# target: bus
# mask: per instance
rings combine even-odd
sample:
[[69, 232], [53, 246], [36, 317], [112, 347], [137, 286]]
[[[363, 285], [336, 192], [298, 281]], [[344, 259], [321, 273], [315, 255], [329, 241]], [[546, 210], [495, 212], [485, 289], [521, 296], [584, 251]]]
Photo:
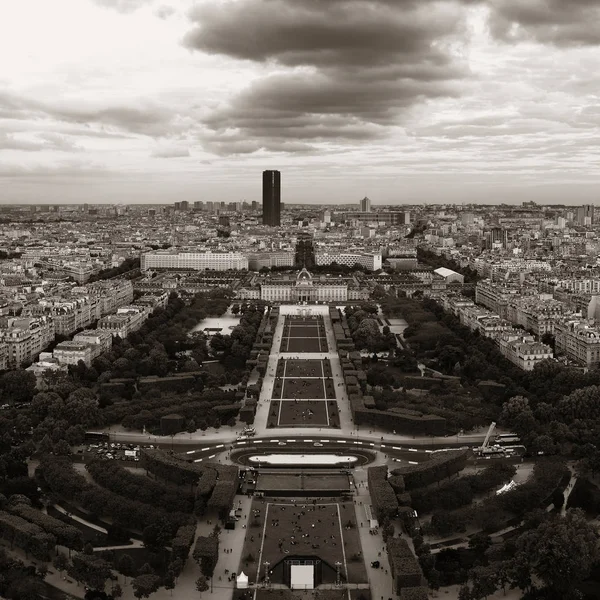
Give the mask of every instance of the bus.
[[495, 440], [496, 443], [511, 443], [511, 444], [520, 442], [520, 438], [516, 434], [512, 433], [508, 434], [501, 434], [496, 437]]
[[84, 438], [86, 442], [110, 442], [110, 436], [108, 433], [100, 432], [86, 432]]

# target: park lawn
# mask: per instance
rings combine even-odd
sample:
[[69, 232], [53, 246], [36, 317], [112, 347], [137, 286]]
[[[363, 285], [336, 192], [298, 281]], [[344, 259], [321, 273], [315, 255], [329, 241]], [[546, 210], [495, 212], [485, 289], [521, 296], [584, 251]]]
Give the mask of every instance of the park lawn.
[[328, 347], [327, 342], [325, 337], [307, 338], [282, 337], [280, 352], [301, 353], [311, 353], [328, 352]]
[[326, 395], [325, 388], [326, 380], [322, 378], [308, 379], [304, 379], [300, 378], [296, 379], [291, 379], [285, 378], [283, 382], [283, 391], [282, 398], [287, 399], [325, 399]]
[[[332, 400], [298, 401], [297, 403], [292, 400], [272, 400], [270, 404], [269, 414], [267, 422], [267, 428], [280, 427], [331, 427], [340, 428], [339, 412], [336, 401]], [[307, 413], [309, 408], [312, 414]], [[326, 415], [329, 414], [329, 421]], [[305, 414], [303, 418], [303, 410]]]
[[[274, 503], [254, 500], [251, 511], [257, 510], [261, 513], [252, 517], [246, 534], [240, 567], [248, 576], [250, 581], [256, 581], [259, 557], [261, 564], [268, 560], [272, 569], [288, 556], [298, 555], [318, 557], [334, 569], [335, 561], [341, 562], [343, 575], [347, 571], [349, 581], [354, 583], [367, 582], [367, 574], [363, 559], [353, 503], [320, 503], [314, 504], [308, 500], [286, 503]], [[261, 539], [264, 530], [265, 536], [261, 552]], [[351, 523], [352, 527], [347, 530], [346, 525]], [[265, 528], [265, 514], [267, 521]]]
[[326, 376], [324, 372], [324, 361], [311, 359], [303, 360], [289, 359], [283, 361], [285, 365], [284, 373], [286, 378], [288, 377], [293, 378], [318, 377], [318, 378]]

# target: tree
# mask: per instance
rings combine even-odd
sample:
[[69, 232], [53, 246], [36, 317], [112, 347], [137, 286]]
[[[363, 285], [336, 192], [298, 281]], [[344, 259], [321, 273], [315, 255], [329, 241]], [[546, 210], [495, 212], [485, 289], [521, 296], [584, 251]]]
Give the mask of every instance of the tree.
[[198, 578], [195, 583], [197, 591], [201, 593], [209, 589], [209, 586], [207, 580], [205, 576], [201, 574]]
[[154, 569], [151, 567], [149, 563], [145, 563], [138, 571], [139, 575], [150, 575], [155, 573]]
[[122, 597], [123, 593], [123, 591], [119, 583], [116, 583], [112, 588], [112, 594], [113, 598], [117, 600]]
[[171, 591], [171, 597], [172, 595], [172, 590], [175, 588], [176, 584], [176, 579], [175, 574], [171, 571], [169, 570], [166, 574], [163, 579], [163, 584], [165, 588], [166, 589]]
[[469, 540], [469, 548], [473, 549], [476, 553], [479, 558], [483, 559], [483, 556], [492, 543], [490, 536], [482, 532], [478, 532], [472, 536]]
[[507, 402], [503, 404], [502, 411], [500, 418], [501, 422], [510, 427], [515, 427], [518, 421], [522, 419], [524, 414], [529, 414], [533, 415], [528, 399], [522, 396], [514, 396]]
[[54, 447], [50, 437], [47, 433], [40, 442], [38, 447], [38, 451], [40, 455], [49, 454], [53, 452]]
[[35, 392], [36, 386], [36, 379], [34, 374], [28, 371], [21, 369], [16, 370], [11, 370], [6, 372], [0, 376], [0, 396], [11, 404], [17, 404], [26, 403], [31, 401]]
[[54, 567], [60, 572], [64, 571], [67, 568], [68, 564], [68, 560], [66, 556], [62, 553], [59, 552], [54, 559], [53, 562]]
[[55, 444], [54, 449], [54, 453], [60, 456], [71, 456], [71, 449], [67, 441], [62, 439]]
[[566, 517], [556, 516], [541, 523], [536, 529], [527, 531], [517, 539], [516, 546], [521, 557], [525, 559], [531, 572], [544, 582], [545, 586], [562, 598], [568, 597], [575, 587], [589, 576], [593, 565], [600, 557], [597, 532], [587, 521], [583, 512], [578, 509], [566, 511]]
[[132, 557], [128, 554], [124, 554], [119, 558], [117, 567], [119, 572], [120, 572], [126, 577], [132, 577], [134, 573], [134, 563]]
[[143, 574], [133, 579], [132, 584], [134, 591], [135, 598], [146, 598], [159, 589], [161, 580], [159, 576], [154, 574]]

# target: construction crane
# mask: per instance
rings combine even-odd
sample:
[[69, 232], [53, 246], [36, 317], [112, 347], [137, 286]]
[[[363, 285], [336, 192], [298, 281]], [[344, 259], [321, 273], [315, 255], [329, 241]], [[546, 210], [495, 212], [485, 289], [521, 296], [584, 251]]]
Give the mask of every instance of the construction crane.
[[485, 438], [481, 446], [476, 449], [476, 453], [480, 455], [499, 454], [503, 453], [503, 449], [497, 445], [490, 446], [489, 444], [491, 436], [496, 426], [496, 422], [492, 422], [489, 428]]
[[496, 425], [496, 422], [492, 422], [489, 428], [480, 450], [482, 451], [486, 449], [488, 447], [489, 441], [494, 430]]

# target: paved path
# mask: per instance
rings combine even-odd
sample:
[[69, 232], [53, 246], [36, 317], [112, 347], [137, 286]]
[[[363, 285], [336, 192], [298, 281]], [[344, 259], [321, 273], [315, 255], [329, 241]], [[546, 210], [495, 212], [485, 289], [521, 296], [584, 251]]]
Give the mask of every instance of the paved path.
[[[371, 505], [371, 499], [368, 488], [367, 477], [367, 469], [362, 466], [353, 470], [354, 479], [357, 493], [355, 497], [356, 509], [356, 518], [359, 525], [359, 532], [364, 559], [371, 589], [371, 595], [372, 599], [395, 597], [390, 569], [387, 554], [384, 550], [385, 545], [380, 528], [378, 535], [371, 535], [365, 507]], [[379, 459], [369, 466], [387, 463], [379, 454]], [[371, 563], [376, 560], [380, 562], [380, 569], [371, 568]]]
[[[267, 429], [267, 425], [276, 373], [277, 364], [280, 358], [287, 359], [296, 358], [302, 360], [320, 360], [329, 359], [332, 369], [332, 376], [338, 407], [340, 411], [340, 422], [341, 430], [350, 430], [352, 426], [347, 395], [342, 373], [339, 356], [336, 349], [332, 325], [328, 313], [328, 307], [324, 307], [327, 311], [319, 311], [318, 316], [322, 316], [324, 321], [328, 346], [328, 352], [281, 352], [280, 350], [286, 314], [296, 314], [296, 307], [289, 307], [291, 312], [281, 312], [275, 329], [267, 369], [259, 398], [254, 424], [258, 436], [264, 435], [268, 433], [279, 434], [282, 429], [278, 428]], [[314, 433], [316, 428], [301, 428], [296, 427], [287, 429], [297, 434], [300, 429], [306, 429], [309, 433]], [[327, 432], [333, 429], [322, 427]]]
[[85, 525], [90, 528], [100, 532], [106, 534], [108, 533], [106, 529], [79, 517], [69, 512], [59, 505], [52, 505], [55, 509], [63, 514], [68, 516], [73, 520]]

